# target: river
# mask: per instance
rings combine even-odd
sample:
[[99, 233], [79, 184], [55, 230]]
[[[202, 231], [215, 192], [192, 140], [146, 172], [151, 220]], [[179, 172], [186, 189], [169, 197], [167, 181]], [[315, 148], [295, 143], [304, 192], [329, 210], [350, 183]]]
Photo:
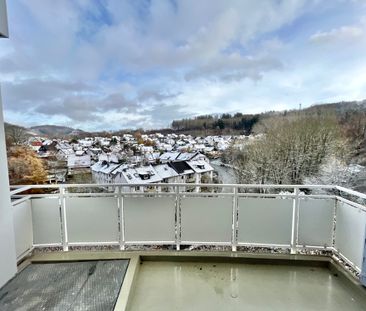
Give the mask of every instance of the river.
[[224, 184], [233, 184], [237, 183], [235, 174], [234, 169], [233, 169], [229, 167], [220, 165], [222, 164], [222, 163], [220, 159], [216, 159], [211, 161], [210, 162], [211, 166], [214, 168], [218, 175], [220, 182]]

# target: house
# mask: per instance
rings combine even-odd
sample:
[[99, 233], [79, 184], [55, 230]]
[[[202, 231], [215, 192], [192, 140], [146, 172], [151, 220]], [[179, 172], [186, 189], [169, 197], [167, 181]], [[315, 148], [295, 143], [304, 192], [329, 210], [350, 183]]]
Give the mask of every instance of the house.
[[156, 164], [159, 159], [160, 155], [160, 153], [158, 152], [149, 152], [144, 155], [146, 161], [151, 164]]
[[84, 138], [86, 139], [82, 139], [78, 141], [79, 144], [84, 147], [92, 147], [92, 146], [94, 142], [92, 138]]
[[91, 159], [90, 155], [86, 154], [79, 155], [73, 154], [72, 154], [68, 156], [67, 161], [67, 166], [69, 170], [72, 170], [80, 168], [87, 168], [91, 166]]
[[57, 151], [56, 147], [57, 143], [56, 141], [47, 140], [43, 142], [41, 147], [38, 149], [37, 154], [37, 155], [42, 158], [47, 158], [52, 156], [56, 156], [57, 152]]
[[[121, 179], [122, 183], [133, 184], [144, 184], [148, 185], [149, 184], [162, 182], [162, 179], [151, 165], [147, 166], [139, 167], [131, 167], [122, 169], [121, 174]], [[129, 191], [127, 190], [132, 189], [135, 191], [141, 191], [144, 189], [139, 186], [134, 187], [136, 188], [125, 187], [127, 188], [123, 190], [125, 191]]]
[[154, 168], [155, 170], [162, 179], [162, 182], [167, 183], [174, 183], [179, 182], [179, 173], [170, 166], [167, 164], [158, 164], [160, 165], [155, 165]]
[[57, 142], [56, 146], [54, 147], [57, 149], [56, 158], [61, 161], [67, 161], [67, 160], [69, 156], [74, 154], [74, 151], [72, 147], [69, 143], [65, 142]]
[[200, 160], [208, 162], [208, 160], [206, 156], [205, 155], [198, 152], [182, 152], [177, 156], [175, 160], [180, 161], [185, 161]]
[[172, 161], [173, 161], [177, 158], [180, 153], [178, 152], [166, 152], [166, 153], [161, 154], [159, 159], [161, 163], [166, 163]]
[[179, 182], [183, 183], [186, 182], [191, 182], [194, 180], [195, 174], [194, 170], [188, 165], [186, 161], [172, 161], [167, 164], [179, 174]]
[[30, 144], [30, 148], [34, 151], [38, 152], [38, 151], [42, 146], [42, 142], [37, 140], [33, 140], [35, 141], [31, 141]]
[[[202, 183], [202, 177], [206, 175], [210, 183], [212, 182], [214, 169], [208, 162], [201, 160], [193, 160], [191, 161], [187, 161], [187, 164], [194, 170], [195, 174], [195, 183], [197, 184]], [[200, 191], [200, 187], [196, 187], [195, 191], [198, 192]]]
[[111, 183], [115, 180], [113, 180], [114, 175], [112, 175], [112, 172], [117, 169], [120, 165], [121, 164], [104, 161], [99, 161], [91, 166], [92, 176], [93, 181], [100, 184]]
[[106, 154], [107, 153], [102, 153], [98, 155], [98, 162], [102, 162], [104, 161], [106, 162], [119, 163], [122, 157], [118, 154], [114, 153], [110, 153]]

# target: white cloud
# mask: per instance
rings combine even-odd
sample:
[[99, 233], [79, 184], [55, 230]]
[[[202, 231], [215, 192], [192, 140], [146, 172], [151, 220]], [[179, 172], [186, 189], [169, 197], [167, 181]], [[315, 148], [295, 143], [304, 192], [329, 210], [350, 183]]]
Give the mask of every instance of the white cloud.
[[309, 42], [309, 33], [304, 33], [296, 23], [300, 20], [309, 18], [314, 29], [332, 29], [312, 34], [310, 41], [314, 43], [363, 41], [365, 34], [365, 23], [359, 22], [333, 24], [312, 13], [332, 8], [340, 11], [353, 6], [360, 10], [360, 21], [363, 7], [359, 1], [348, 5], [341, 1], [327, 2], [325, 9], [319, 0], [262, 0], [258, 2], [247, 0], [122, 1], [118, 0], [102, 1], [70, 0], [60, 1], [21, 0], [9, 2], [10, 39], [0, 41], [0, 78], [3, 82], [3, 93], [6, 119], [15, 122], [23, 120], [26, 124], [43, 123], [45, 117], [52, 122], [78, 126], [86, 129], [168, 126], [171, 120], [196, 114], [232, 111], [253, 112], [295, 106], [300, 101], [310, 103], [326, 98], [333, 99], [347, 94], [356, 96], [366, 95], [363, 84], [354, 82], [346, 88], [337, 84], [339, 75], [344, 72], [356, 75], [355, 68], [363, 68], [366, 62], [358, 49], [334, 51], [331, 57]]
[[310, 41], [316, 43], [324, 43], [341, 42], [343, 43], [351, 41], [357, 40], [364, 36], [365, 32], [363, 28], [356, 26], [345, 26], [338, 28], [330, 30], [331, 31], [318, 32], [314, 34], [310, 37]]

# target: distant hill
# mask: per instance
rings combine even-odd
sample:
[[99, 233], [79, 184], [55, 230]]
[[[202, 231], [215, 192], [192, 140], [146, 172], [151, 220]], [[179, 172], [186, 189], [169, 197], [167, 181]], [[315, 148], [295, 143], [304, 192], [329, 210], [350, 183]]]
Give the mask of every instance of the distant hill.
[[29, 132], [29, 129], [28, 129], [24, 127], [9, 123], [5, 122], [4, 121], [4, 126], [5, 130], [14, 130], [12, 129], [22, 131]]
[[[76, 136], [80, 138], [91, 136], [104, 136], [121, 135], [125, 133], [143, 132], [148, 133], [160, 132], [165, 134], [175, 132], [189, 134], [196, 136], [210, 135], [235, 134], [250, 134], [255, 124], [265, 118], [273, 116], [290, 115], [295, 113], [299, 113], [299, 110], [286, 110], [282, 111], [269, 111], [258, 114], [245, 114], [238, 112], [234, 114], [227, 113], [221, 114], [205, 115], [173, 121], [170, 128], [145, 130], [141, 129], [125, 129], [118, 131], [94, 132], [87, 132], [80, 129], [75, 129], [70, 127], [53, 125], [40, 125], [27, 128], [7, 123], [4, 125], [10, 129], [16, 127], [25, 131], [28, 135], [35, 136], [42, 136], [50, 138], [70, 138]], [[343, 124], [352, 122], [354, 116], [362, 114], [362, 118], [366, 111], [366, 100], [361, 101], [355, 101], [320, 104], [315, 104], [309, 107], [302, 109], [300, 113], [309, 114], [322, 114], [335, 113]]]
[[338, 116], [351, 112], [366, 111], [366, 100], [361, 100], [363, 101], [353, 101], [347, 102], [345, 101], [336, 103], [318, 104], [313, 105], [307, 108], [303, 109], [303, 111], [314, 112], [335, 112]]
[[269, 111], [258, 114], [245, 114], [238, 112], [234, 114], [227, 113], [221, 114], [205, 115], [173, 121], [171, 127], [174, 131], [178, 132], [202, 135], [206, 134], [250, 134], [255, 124], [261, 120], [273, 116], [283, 116], [301, 113], [302, 114], [325, 114], [334, 113], [340, 120], [349, 119], [352, 115], [366, 112], [366, 100], [358, 101], [342, 102], [322, 104], [316, 104], [309, 107], [305, 108], [300, 111], [298, 109], [278, 111]]
[[50, 137], [51, 138], [55, 137], [72, 136], [76, 136], [84, 133], [85, 132], [79, 129], [76, 129], [69, 127], [53, 125], [41, 125], [39, 126], [35, 126], [28, 128], [37, 135]]

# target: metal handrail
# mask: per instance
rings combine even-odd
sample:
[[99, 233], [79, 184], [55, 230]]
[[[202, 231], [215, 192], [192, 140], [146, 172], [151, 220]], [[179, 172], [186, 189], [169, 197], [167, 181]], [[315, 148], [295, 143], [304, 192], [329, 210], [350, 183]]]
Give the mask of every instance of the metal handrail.
[[209, 187], [230, 188], [247, 188], [270, 189], [286, 189], [290, 188], [295, 189], [317, 189], [338, 190], [347, 192], [358, 193], [366, 198], [366, 195], [346, 188], [340, 187], [333, 185], [313, 185], [307, 184], [303, 185], [267, 184], [228, 184], [196, 183], [138, 183], [134, 184], [122, 183], [107, 183], [97, 184], [93, 183], [91, 184], [56, 184], [24, 185], [20, 185], [17, 189], [12, 191], [17, 193], [24, 191], [31, 189], [56, 189], [61, 187], [66, 188], [77, 188], [84, 187], [82, 188], [109, 187], [164, 187], [187, 186]]
[[[147, 244], [151, 245], [168, 244], [175, 245], [178, 251], [181, 245], [188, 243], [180, 239], [181, 229], [181, 221], [180, 217], [181, 209], [181, 200], [191, 197], [232, 197], [232, 237], [231, 242], [213, 242], [191, 241], [192, 245], [230, 245], [235, 252], [238, 246], [247, 246], [244, 242], [239, 243], [237, 232], [240, 229], [238, 225], [238, 217], [241, 213], [238, 209], [238, 200], [243, 197], [263, 199], [268, 198], [293, 200], [292, 215], [291, 241], [290, 245], [268, 244], [249, 244], [253, 246], [290, 248], [291, 253], [295, 254], [301, 249], [321, 249], [329, 251], [337, 255], [359, 272], [361, 266], [354, 263], [344, 255], [344, 250], [339, 250], [336, 241], [336, 224], [337, 208], [343, 203], [362, 212], [366, 212], [366, 207], [353, 198], [352, 201], [349, 196], [366, 199], [366, 194], [342, 187], [331, 185], [286, 185], [264, 184], [213, 184], [191, 183], [173, 183], [129, 184], [124, 183], [112, 184], [65, 184], [43, 185], [29, 185], [19, 186], [11, 192], [14, 207], [34, 198], [40, 199], [50, 197], [58, 199], [60, 211], [60, 222], [62, 226], [62, 243], [53, 245], [33, 244], [33, 247], [61, 246], [66, 252], [70, 246], [87, 245], [119, 245], [122, 251], [126, 245], [132, 245]], [[66, 211], [67, 199], [74, 197], [116, 197], [118, 204], [120, 241], [90, 242], [81, 243], [68, 241], [68, 232]], [[130, 241], [125, 238], [124, 217], [124, 198], [131, 197], [168, 197], [175, 197], [175, 219], [176, 237], [175, 241]], [[309, 199], [325, 199], [334, 201], [333, 216], [329, 220], [333, 222], [332, 227], [333, 241], [331, 245], [320, 246], [316, 244], [312, 245], [299, 245], [300, 202]], [[89, 193], [77, 192], [67, 192], [68, 188], [98, 188], [100, 187], [109, 187], [119, 191], [102, 193], [94, 192]], [[293, 189], [288, 193], [278, 194], [264, 193], [240, 193], [238, 189]], [[229, 188], [233, 191], [225, 192], [187, 192], [185, 187], [202, 188]], [[165, 192], [156, 191], [148, 192], [127, 192], [123, 189], [135, 187], [150, 188], [157, 188], [162, 187], [169, 190]], [[54, 193], [44, 194], [22, 194], [22, 192], [35, 189], [58, 189]], [[328, 193], [318, 194], [305, 194], [300, 191], [304, 189], [317, 189], [332, 190]], [[344, 198], [340, 195], [341, 191], [348, 195]]]

